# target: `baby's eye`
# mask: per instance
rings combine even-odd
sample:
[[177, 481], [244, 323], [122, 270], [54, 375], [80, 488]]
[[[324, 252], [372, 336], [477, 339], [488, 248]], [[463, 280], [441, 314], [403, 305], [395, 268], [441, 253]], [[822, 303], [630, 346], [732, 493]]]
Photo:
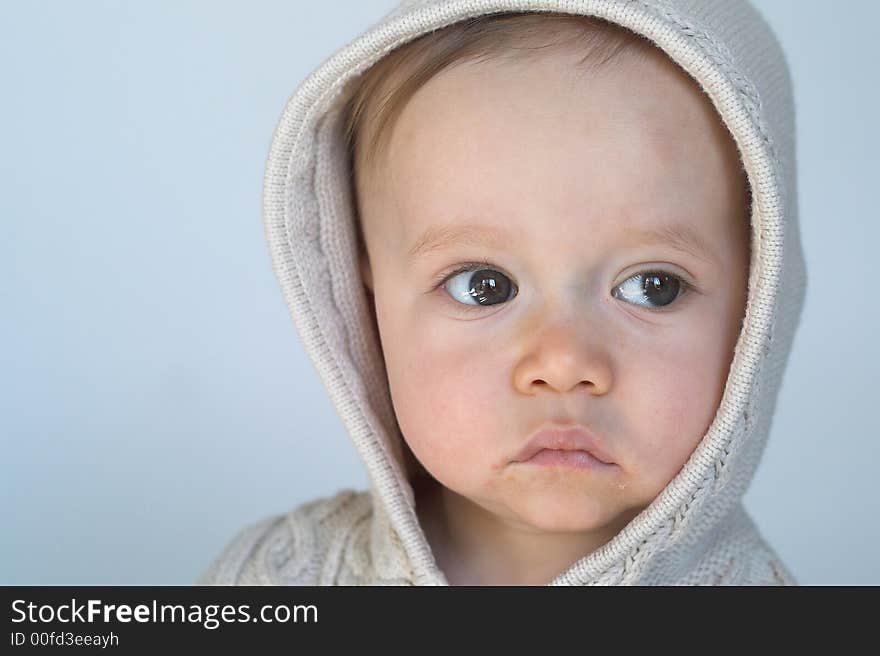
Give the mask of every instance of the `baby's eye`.
[[657, 308], [669, 305], [685, 292], [689, 284], [674, 275], [663, 271], [645, 271], [632, 276], [614, 289], [612, 293], [614, 297], [646, 308]]
[[465, 305], [485, 306], [498, 304], [510, 300], [516, 295], [518, 290], [516, 286], [504, 273], [488, 268], [473, 268], [472, 264], [470, 268], [461, 268], [448, 275], [441, 283], [450, 295]]
[[[474, 263], [460, 267], [440, 280], [438, 286], [443, 286], [449, 295], [463, 305], [476, 307], [500, 304], [510, 300], [518, 294], [518, 288], [506, 275], [493, 268], [487, 263]], [[629, 303], [652, 309], [658, 309], [672, 304], [690, 288], [689, 283], [675, 275], [661, 270], [651, 270], [635, 274], [614, 289], [612, 295]]]

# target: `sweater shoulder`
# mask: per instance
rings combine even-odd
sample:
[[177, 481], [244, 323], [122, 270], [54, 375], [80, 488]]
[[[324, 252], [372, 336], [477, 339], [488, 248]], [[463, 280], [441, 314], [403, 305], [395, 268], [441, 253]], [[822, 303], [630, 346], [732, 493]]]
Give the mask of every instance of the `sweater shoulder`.
[[327, 577], [333, 575], [328, 570], [338, 543], [342, 543], [368, 519], [372, 511], [372, 500], [368, 491], [344, 489], [331, 495], [317, 498], [301, 504], [285, 513], [268, 516], [247, 525], [236, 532], [197, 580], [197, 585], [321, 585]]
[[730, 583], [736, 585], [761, 586], [794, 586], [798, 585], [794, 576], [775, 549], [768, 541], [759, 528], [750, 514], [744, 508], [740, 516], [740, 529], [738, 538], [742, 555], [736, 576], [730, 576]]
[[688, 584], [731, 586], [794, 586], [798, 584], [795, 578], [776, 551], [766, 539], [748, 512], [740, 505], [731, 515], [730, 519], [719, 532], [714, 543], [696, 565], [684, 582]]

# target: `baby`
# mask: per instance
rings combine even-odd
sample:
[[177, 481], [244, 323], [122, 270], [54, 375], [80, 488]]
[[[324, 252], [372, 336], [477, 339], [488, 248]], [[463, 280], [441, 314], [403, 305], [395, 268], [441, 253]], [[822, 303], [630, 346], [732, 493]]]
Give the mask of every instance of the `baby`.
[[[765, 367], [762, 361], [786, 358], [805, 279], [796, 265], [789, 269], [790, 300], [774, 307], [785, 329], [770, 350], [773, 300], [784, 244], [772, 221], [794, 221], [794, 213], [774, 215], [772, 190], [753, 208], [752, 185], [782, 185], [754, 153], [740, 154], [733, 126], [743, 140], [768, 128], [757, 113], [750, 129], [736, 124], [733, 100], [726, 123], [703, 88], [714, 79], [719, 97], [725, 90], [712, 66], [729, 51], [710, 47], [699, 83], [681, 64], [698, 61], [681, 47], [679, 64], [656, 43], [666, 22], [707, 48], [695, 19], [645, 11], [642, 34], [600, 16], [539, 12], [478, 13], [446, 19], [465, 2], [406, 2], [372, 31], [375, 44], [406, 25], [410, 38], [360, 73], [336, 84], [316, 74], [303, 85], [282, 122], [310, 127], [309, 142], [278, 129], [266, 179], [266, 223], [275, 266], [301, 335], [371, 474], [370, 491], [345, 490], [246, 527], [203, 576], [202, 583], [536, 585], [552, 583], [795, 583], [792, 576], [746, 515], [740, 500], [760, 456], [782, 367]], [[753, 38], [772, 39], [749, 5], [741, 5]], [[796, 228], [786, 249], [800, 266]], [[730, 72], [745, 96], [752, 86]]]

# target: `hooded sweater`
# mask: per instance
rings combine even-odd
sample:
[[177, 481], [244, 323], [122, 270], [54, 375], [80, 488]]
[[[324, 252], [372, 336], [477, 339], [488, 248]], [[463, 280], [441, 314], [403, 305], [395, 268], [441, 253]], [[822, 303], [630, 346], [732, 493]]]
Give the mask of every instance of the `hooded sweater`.
[[751, 190], [751, 251], [746, 308], [720, 405], [708, 430], [683, 466], [656, 498], [609, 541], [552, 579], [551, 585], [795, 585], [794, 578], [746, 512], [741, 501], [764, 451], [782, 378], [805, 297], [806, 273], [797, 218], [794, 106], [790, 76], [781, 47], [763, 17], [745, 0], [406, 0], [362, 34], [338, 50], [304, 80], [289, 99], [274, 133], [263, 179], [263, 222], [273, 268], [303, 344], [367, 469], [370, 483], [367, 490], [344, 489], [242, 527], [197, 581], [201, 584], [286, 585], [448, 585], [416, 514], [412, 465], [395, 417], [379, 339], [359, 271], [355, 201], [343, 133], [343, 99], [360, 74], [392, 50], [424, 34], [468, 18], [496, 12], [547, 11], [594, 16], [619, 25], [650, 40], [700, 85], [735, 140]]

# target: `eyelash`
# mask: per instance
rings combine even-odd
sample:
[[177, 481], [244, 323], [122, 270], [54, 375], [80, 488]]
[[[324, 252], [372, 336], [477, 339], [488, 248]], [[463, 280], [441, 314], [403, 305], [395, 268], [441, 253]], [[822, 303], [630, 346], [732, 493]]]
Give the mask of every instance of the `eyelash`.
[[[680, 276], [661, 268], [657, 268], [636, 272], [625, 280], [648, 273], [659, 273], [667, 275], [678, 280], [681, 290], [674, 301], [665, 306], [653, 308], [631, 304], [638, 308], [646, 309], [656, 313], [671, 311], [673, 305], [679, 304], [681, 298], [693, 292], [698, 291], [696, 287]], [[448, 272], [443, 273], [436, 277], [430, 291], [438, 290], [454, 277], [462, 273], [488, 269], [505, 273], [500, 268], [490, 262], [484, 261], [465, 263]], [[458, 310], [464, 313], [469, 313], [482, 310], [488, 306], [480, 305], [470, 305], [457, 302], [450, 298]]]

